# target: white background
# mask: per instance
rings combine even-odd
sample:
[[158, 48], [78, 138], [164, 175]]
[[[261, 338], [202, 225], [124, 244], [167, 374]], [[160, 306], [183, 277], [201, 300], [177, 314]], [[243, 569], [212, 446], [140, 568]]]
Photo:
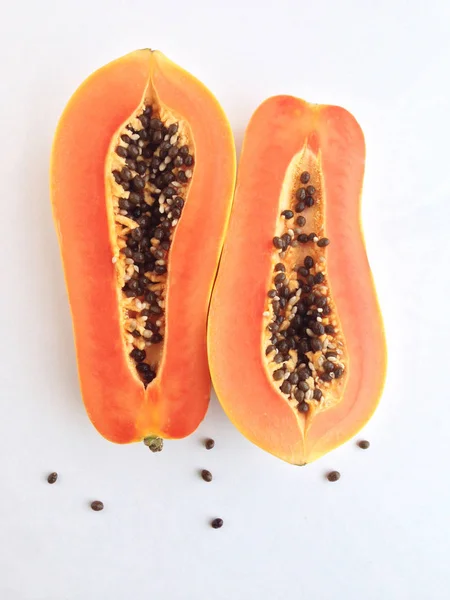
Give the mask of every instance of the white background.
[[[137, 597], [164, 600], [436, 600], [449, 598], [450, 589], [449, 362], [450, 156], [449, 150], [450, 6], [447, 1], [286, 1], [116, 0], [4, 2], [0, 21], [1, 217], [1, 388], [0, 600], [130, 600]], [[163, 453], [153, 456], [142, 444], [119, 448], [98, 436], [84, 413], [78, 388], [70, 319], [48, 197], [48, 166], [53, 132], [62, 109], [74, 89], [92, 70], [129, 51], [143, 47], [158, 48], [205, 82], [220, 99], [232, 123], [239, 151], [245, 126], [257, 105], [270, 94], [290, 93], [314, 102], [341, 104], [353, 112], [364, 129], [368, 151], [363, 213], [368, 249], [385, 317], [390, 354], [388, 381], [379, 411], [362, 433], [373, 445], [364, 453], [353, 441], [306, 468], [290, 467], [252, 446], [229, 423], [214, 397], [205, 422], [189, 440], [167, 443]], [[323, 478], [328, 469], [341, 470], [341, 481], [332, 485]], [[200, 468], [210, 468], [216, 479], [208, 485], [197, 476]], [[207, 523], [211, 517], [223, 516], [225, 527], [215, 532]], [[208, 453], [201, 444], [205, 435], [216, 438], [216, 448]], [[102, 514], [89, 510], [90, 501], [99, 498], [106, 504]], [[48, 486], [45, 476], [54, 469], [61, 474], [56, 486]]]

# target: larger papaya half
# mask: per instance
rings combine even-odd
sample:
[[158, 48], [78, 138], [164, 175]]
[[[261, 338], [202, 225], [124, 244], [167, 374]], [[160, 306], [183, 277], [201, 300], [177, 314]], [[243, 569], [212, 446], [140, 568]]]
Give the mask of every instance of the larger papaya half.
[[385, 374], [386, 354], [382, 322], [366, 255], [360, 222], [360, 200], [363, 180], [365, 149], [363, 134], [355, 119], [341, 107], [312, 105], [290, 96], [277, 96], [265, 101], [255, 112], [245, 135], [232, 214], [211, 305], [209, 321], [209, 358], [214, 387], [228, 416], [249, 439], [267, 451], [291, 463], [306, 464], [342, 443], [358, 431], [374, 411], [381, 393]]
[[206, 321], [210, 295], [229, 215], [235, 179], [235, 152], [230, 126], [218, 102], [200, 82], [159, 53], [141, 49], [107, 65], [88, 78], [70, 100], [60, 120], [54, 141], [51, 169], [51, 191], [55, 223], [59, 238], [72, 314], [81, 389], [88, 414], [98, 431], [113, 442], [124, 443], [157, 437], [178, 438], [190, 434], [206, 413], [210, 391], [206, 346]]

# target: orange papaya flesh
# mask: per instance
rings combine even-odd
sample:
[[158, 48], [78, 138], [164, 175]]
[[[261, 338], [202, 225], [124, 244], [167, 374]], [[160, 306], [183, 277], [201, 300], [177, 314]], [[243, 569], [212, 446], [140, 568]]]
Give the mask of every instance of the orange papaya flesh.
[[362, 131], [351, 114], [339, 107], [312, 105], [291, 96], [276, 96], [265, 101], [255, 112], [245, 134], [232, 213], [211, 303], [208, 325], [208, 351], [213, 385], [227, 415], [242, 433], [261, 448], [290, 463], [302, 465], [318, 458], [353, 436], [373, 414], [381, 394], [386, 370], [386, 353], [383, 326], [365, 249], [360, 220], [360, 203], [364, 172], [365, 146]]
[[235, 150], [229, 123], [216, 99], [198, 80], [156, 51], [139, 50], [114, 61], [91, 75], [72, 96], [59, 122], [54, 140], [51, 165], [51, 196], [72, 316], [80, 383], [84, 404], [95, 428], [110, 441], [125, 443], [146, 439], [151, 449], [155, 438], [180, 438], [192, 433], [205, 415], [209, 399], [210, 385], [205, 334], [210, 296], [230, 211], [235, 179]]

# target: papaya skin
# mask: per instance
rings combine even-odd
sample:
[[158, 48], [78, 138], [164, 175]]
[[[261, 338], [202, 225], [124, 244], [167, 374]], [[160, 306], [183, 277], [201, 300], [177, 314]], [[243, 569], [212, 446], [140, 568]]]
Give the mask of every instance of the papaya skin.
[[[226, 117], [218, 102], [205, 86], [158, 51], [138, 50], [114, 61], [92, 74], [73, 95], [60, 118], [52, 149], [50, 181], [52, 209], [59, 241], [72, 318], [81, 391], [86, 410], [93, 424], [104, 437], [113, 442], [126, 443], [156, 438], [183, 438], [194, 431], [206, 413], [210, 394], [210, 382], [205, 334], [208, 306], [229, 216], [235, 181], [235, 154], [233, 137]], [[166, 320], [164, 346], [156, 378], [145, 388], [134, 372], [124, 344], [122, 314], [119, 308], [120, 290], [113, 261], [108, 191], [108, 158], [116, 143], [114, 139], [145, 100], [160, 106], [162, 114], [172, 114], [189, 129], [195, 157], [195, 164], [182, 216], [174, 234], [169, 259], [165, 316]]]
[[[213, 385], [227, 416], [249, 440], [268, 452], [292, 464], [303, 465], [317, 459], [354, 436], [369, 419], [377, 407], [383, 388], [386, 369], [386, 349], [383, 325], [364, 244], [360, 214], [365, 155], [365, 145], [362, 131], [352, 115], [340, 107], [310, 104], [290, 96], [277, 96], [268, 99], [256, 110], [245, 133], [231, 218], [212, 298], [208, 323], [208, 352]], [[339, 395], [328, 408], [304, 415], [291, 405], [275, 386], [266, 368], [264, 319], [274, 260], [272, 240], [279, 217], [287, 180], [295, 162], [298, 170], [313, 168], [319, 173], [322, 187], [323, 225], [331, 244], [325, 249], [326, 267], [330, 292], [345, 342], [345, 358], [348, 364], [345, 385], [338, 387]]]

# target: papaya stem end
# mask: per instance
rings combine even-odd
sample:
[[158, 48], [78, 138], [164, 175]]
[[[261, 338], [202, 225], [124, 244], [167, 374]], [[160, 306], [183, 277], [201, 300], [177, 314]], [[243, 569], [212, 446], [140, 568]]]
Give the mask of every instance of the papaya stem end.
[[162, 451], [163, 447], [163, 439], [156, 436], [148, 436], [150, 437], [146, 437], [143, 441], [146, 446], [153, 452], [158, 452]]

